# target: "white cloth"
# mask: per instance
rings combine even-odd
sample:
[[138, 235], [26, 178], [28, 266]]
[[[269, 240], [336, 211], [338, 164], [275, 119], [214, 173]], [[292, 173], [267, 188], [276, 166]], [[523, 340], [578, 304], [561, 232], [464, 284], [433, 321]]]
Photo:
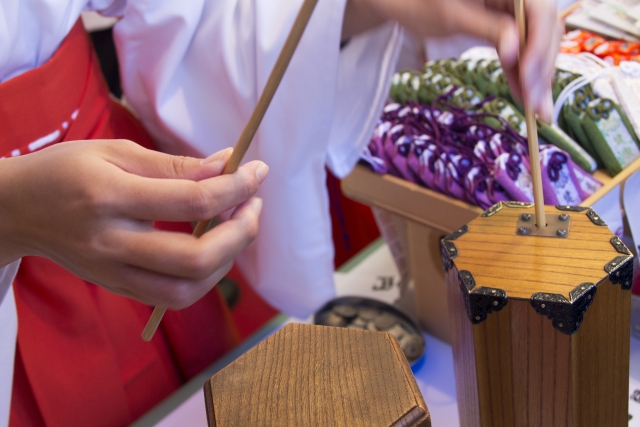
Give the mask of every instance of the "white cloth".
[[[193, 0], [186, 2], [171, 0], [0, 0], [0, 82], [42, 64], [53, 54], [83, 10], [96, 10], [108, 16], [122, 16], [114, 28], [125, 95], [163, 150], [172, 153], [205, 156], [235, 143], [261, 92], [303, 0]], [[351, 170], [368, 140], [386, 97], [388, 86], [402, 39], [401, 31], [395, 24], [388, 24], [353, 40], [340, 52], [340, 31], [346, 0], [320, 0], [293, 59], [245, 160], [261, 159], [271, 166], [271, 173], [259, 192], [264, 201], [260, 232], [256, 242], [237, 259], [255, 289], [272, 304], [287, 313], [303, 317], [333, 296], [333, 255], [325, 180], [325, 163], [341, 178]]]
[[19, 265], [19, 260], [0, 269], [0, 426], [4, 426], [8, 424], [13, 374], [15, 345], [17, 333], [17, 321], [15, 304], [12, 287], [11, 286]]
[[[388, 86], [401, 40], [401, 32], [394, 24], [388, 24], [366, 35], [354, 38], [342, 52], [338, 49], [345, 0], [320, 0], [245, 160], [261, 159], [271, 166], [271, 172], [258, 194], [264, 199], [260, 233], [255, 243], [237, 259], [239, 264], [257, 291], [274, 306], [298, 317], [304, 317], [334, 295], [333, 276], [333, 255], [324, 168], [326, 164], [339, 176], [344, 176], [352, 169], [369, 138], [387, 95]], [[124, 92], [164, 151], [171, 153], [206, 155], [235, 143], [263, 88], [303, 0], [239, 1], [216, 1], [192, 0], [188, 9], [182, 1], [157, 0], [152, 2], [130, 1], [124, 11], [124, 17], [114, 28], [121, 66]]]

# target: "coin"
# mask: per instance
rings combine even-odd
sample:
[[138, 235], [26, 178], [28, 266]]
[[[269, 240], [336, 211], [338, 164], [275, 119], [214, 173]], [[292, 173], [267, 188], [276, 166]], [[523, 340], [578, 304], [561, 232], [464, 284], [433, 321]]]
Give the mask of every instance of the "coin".
[[358, 326], [365, 327], [368, 325], [368, 322], [363, 319], [359, 317], [356, 317], [352, 322], [351, 324], [354, 325]]
[[383, 314], [376, 318], [374, 322], [375, 326], [378, 330], [386, 330], [390, 328], [397, 323], [395, 317], [387, 313], [383, 313]]
[[395, 337], [398, 341], [404, 336], [408, 333], [407, 332], [401, 325], [396, 323], [395, 325], [385, 331]]
[[359, 317], [366, 321], [370, 321], [375, 319], [380, 313], [380, 311], [375, 308], [363, 307], [359, 309], [358, 314]]
[[346, 322], [344, 318], [338, 315], [333, 312], [326, 312], [322, 317], [322, 323], [329, 326], [334, 326], [339, 327], [343, 326], [347, 323]]
[[334, 313], [347, 319], [351, 319], [357, 316], [358, 312], [356, 308], [354, 306], [348, 305], [337, 305], [332, 308], [332, 310]]
[[353, 324], [348, 325], [347, 328], [354, 329], [364, 330], [367, 328], [364, 326], [358, 325], [351, 323]]
[[408, 361], [413, 361], [420, 357], [424, 350], [425, 344], [424, 340], [421, 336], [417, 335], [407, 335], [400, 340], [400, 345]]

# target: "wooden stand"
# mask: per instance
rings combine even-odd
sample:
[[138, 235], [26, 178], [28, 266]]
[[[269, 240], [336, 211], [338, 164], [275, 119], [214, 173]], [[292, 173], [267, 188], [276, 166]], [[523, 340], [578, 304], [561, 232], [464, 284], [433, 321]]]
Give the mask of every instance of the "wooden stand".
[[461, 425], [467, 427], [551, 427], [556, 426], [589, 427], [596, 426], [619, 427], [628, 425], [628, 398], [632, 256], [622, 242], [610, 232], [602, 220], [593, 210], [579, 207], [546, 207], [547, 223], [558, 222], [557, 237], [539, 237], [524, 223], [533, 222], [534, 210], [532, 205], [519, 203], [500, 203], [441, 241], [451, 319], [455, 372]]
[[204, 387], [209, 427], [255, 426], [408, 427], [431, 427], [430, 416], [408, 364], [396, 340], [388, 333], [310, 325], [289, 324], [208, 380]]
[[[440, 258], [440, 239], [472, 220], [482, 213], [482, 209], [404, 180], [390, 175], [380, 175], [370, 171], [367, 167], [358, 165], [349, 176], [342, 180], [341, 186], [345, 195], [364, 204], [380, 208], [396, 216], [398, 220], [406, 222], [410, 256], [410, 268], [414, 283], [416, 296], [415, 300], [417, 316], [421, 326], [428, 333], [450, 343], [450, 329], [445, 284]], [[591, 206], [640, 169], [640, 157], [612, 179], [604, 172], [599, 170], [593, 175], [605, 185], [583, 202], [582, 206]]]

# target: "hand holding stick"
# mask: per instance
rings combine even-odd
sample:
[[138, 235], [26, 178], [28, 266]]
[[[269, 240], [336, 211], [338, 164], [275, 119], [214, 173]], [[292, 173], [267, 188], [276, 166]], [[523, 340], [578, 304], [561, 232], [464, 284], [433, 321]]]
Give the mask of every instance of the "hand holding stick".
[[[279, 55], [263, 91], [251, 116], [237, 142], [233, 152], [222, 174], [232, 174], [237, 170], [251, 143], [288, 66], [316, 5], [318, 0], [305, 0], [298, 14], [291, 30]], [[142, 334], [142, 340], [149, 341], [153, 337], [166, 310], [164, 306], [156, 306]], [[209, 227], [210, 221], [199, 221], [193, 232], [194, 237], [201, 237]]]

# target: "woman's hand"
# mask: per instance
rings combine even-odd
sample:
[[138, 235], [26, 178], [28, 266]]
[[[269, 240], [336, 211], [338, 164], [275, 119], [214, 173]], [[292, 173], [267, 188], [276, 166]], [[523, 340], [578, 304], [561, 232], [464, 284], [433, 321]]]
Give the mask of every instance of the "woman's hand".
[[[0, 160], [0, 266], [26, 255], [44, 256], [51, 259], [80, 277], [114, 292], [150, 304], [179, 309], [192, 304], [208, 292], [230, 269], [234, 257], [256, 237], [262, 201], [253, 197], [268, 172], [268, 166], [258, 161], [247, 163], [232, 175], [220, 175], [231, 152], [229, 148], [204, 160], [173, 156], [147, 150], [129, 141], [78, 141], [60, 144], [26, 156]], [[190, 235], [153, 229], [152, 221], [189, 221], [208, 220], [229, 209], [235, 209], [229, 219], [198, 239]]]
[[525, 0], [525, 6], [528, 30], [527, 41], [520, 65], [518, 67], [519, 35], [514, 16], [514, 0], [348, 0], [343, 27], [343, 40], [387, 20], [395, 20], [418, 36], [443, 36], [458, 33], [463, 33], [486, 39], [495, 45], [513, 94], [516, 98], [530, 103], [543, 120], [550, 121], [552, 114], [551, 84], [555, 68], [555, 60], [558, 50], [563, 28], [558, 18], [556, 1], [550, 0]]

